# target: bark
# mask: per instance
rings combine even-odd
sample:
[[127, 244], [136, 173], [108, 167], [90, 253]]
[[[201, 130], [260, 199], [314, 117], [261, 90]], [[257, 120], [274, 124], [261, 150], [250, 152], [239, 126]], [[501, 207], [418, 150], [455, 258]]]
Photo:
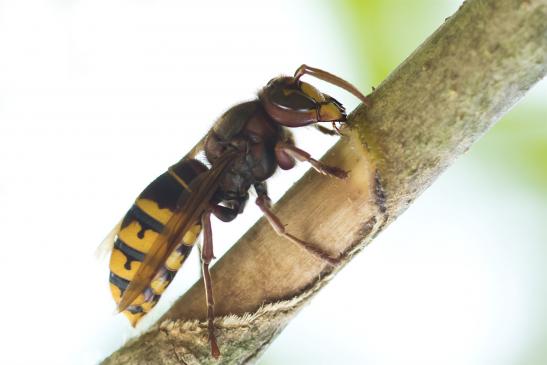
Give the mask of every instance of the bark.
[[[365, 246], [394, 219], [458, 156], [464, 152], [545, 75], [547, 67], [547, 0], [469, 0], [432, 35], [372, 93], [370, 107], [361, 105], [350, 116], [345, 135], [324, 157], [324, 161], [350, 171], [350, 177], [344, 182], [308, 172], [280, 201], [274, 208], [290, 232], [334, 256], [341, 256], [345, 262]], [[212, 269], [217, 316], [216, 325], [222, 356], [217, 362], [210, 357], [205, 319], [206, 313], [203, 285], [199, 282], [180, 298], [155, 326], [139, 338], [130, 341], [122, 348], [105, 360], [103, 364], [162, 364], [247, 363], [255, 361], [299, 309], [336, 274], [342, 265], [334, 269], [274, 233], [265, 220], [261, 218]]]

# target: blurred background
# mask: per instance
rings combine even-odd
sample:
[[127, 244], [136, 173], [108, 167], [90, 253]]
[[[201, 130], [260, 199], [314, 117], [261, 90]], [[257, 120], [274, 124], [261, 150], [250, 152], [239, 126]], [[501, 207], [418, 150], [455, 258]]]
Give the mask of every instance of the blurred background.
[[[355, 83], [362, 91], [370, 92], [460, 5], [459, 1], [423, 0], [259, 2], [238, 0], [186, 2], [171, 0], [52, 0], [30, 1], [0, 0], [0, 186], [3, 295], [0, 306], [4, 339], [0, 359], [5, 364], [95, 364], [133, 336], [147, 329], [199, 276], [198, 256], [194, 253], [153, 311], [136, 330], [121, 316], [113, 316], [114, 306], [109, 294], [107, 261], [95, 260], [94, 250], [144, 187], [197, 142], [221, 113], [233, 104], [253, 98], [257, 90], [278, 73], [290, 74], [302, 63], [324, 68]], [[347, 266], [278, 337], [259, 364], [545, 364], [547, 360], [547, 225], [547, 84], [544, 80], [426, 191], [397, 221]], [[231, 224], [214, 223], [215, 246], [218, 257], [260, 216], [251, 203], [246, 212]], [[318, 157], [336, 140], [309, 129], [297, 130], [297, 143]], [[277, 173], [269, 187], [276, 201], [309, 167], [301, 165], [293, 171]], [[323, 90], [339, 98], [351, 111], [358, 102], [338, 89], [313, 81]]]

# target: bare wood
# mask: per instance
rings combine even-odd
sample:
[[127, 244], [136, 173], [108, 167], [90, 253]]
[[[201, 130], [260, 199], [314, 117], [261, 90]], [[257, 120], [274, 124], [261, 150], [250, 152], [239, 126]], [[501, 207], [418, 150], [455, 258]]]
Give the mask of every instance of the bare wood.
[[[336, 256], [350, 256], [370, 242], [375, 235], [394, 219], [458, 156], [464, 152], [538, 81], [545, 76], [547, 68], [547, 0], [469, 0], [382, 83], [369, 99], [370, 107], [360, 107], [350, 115], [351, 128], [337, 145], [327, 153], [323, 161], [350, 170], [350, 177], [342, 182], [310, 171], [287, 193], [274, 209], [282, 221], [290, 222], [288, 229], [295, 235]], [[276, 234], [265, 220], [256, 223], [212, 269], [217, 317], [215, 323], [222, 356], [218, 362], [210, 357], [207, 335], [206, 310], [203, 287], [200, 281], [180, 298], [155, 326], [139, 338], [131, 341], [102, 363], [107, 364], [169, 364], [246, 363], [254, 361], [295, 314], [337, 271]]]

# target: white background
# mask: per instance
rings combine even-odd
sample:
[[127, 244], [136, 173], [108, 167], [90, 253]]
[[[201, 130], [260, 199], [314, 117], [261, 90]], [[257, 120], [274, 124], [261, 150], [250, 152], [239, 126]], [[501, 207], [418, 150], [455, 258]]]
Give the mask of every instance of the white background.
[[[179, 1], [0, 1], [0, 213], [2, 248], [0, 272], [4, 280], [1, 308], [4, 338], [0, 359], [5, 364], [93, 364], [120, 346], [127, 338], [145, 330], [198, 276], [198, 260], [195, 254], [185, 265], [154, 312], [134, 331], [122, 316], [113, 316], [114, 306], [109, 294], [107, 262], [94, 260], [94, 250], [147, 183], [187, 152], [222, 112], [235, 103], [253, 98], [257, 90], [275, 75], [292, 73], [302, 62], [327, 69], [349, 80], [359, 80], [350, 51], [337, 24], [339, 15], [310, 1], [281, 3], [244, 1], [183, 3]], [[510, 364], [533, 342], [544, 343], [545, 303], [536, 299], [547, 297], [543, 270], [545, 238], [539, 229], [547, 204], [515, 190], [513, 183], [473, 163], [473, 153], [461, 160], [372, 245], [360, 255], [294, 320], [265, 355], [262, 363], [473, 364]], [[259, 215], [252, 205], [232, 224], [214, 224], [216, 254], [221, 255]], [[297, 132], [297, 143], [318, 157], [335, 141], [308, 128]], [[275, 200], [308, 168], [302, 165], [294, 171], [278, 173], [269, 187]], [[341, 91], [316, 83], [352, 109], [357, 101]], [[545, 86], [530, 97], [531, 103], [545, 95]], [[458, 5], [447, 7], [446, 17]], [[367, 93], [370, 85], [357, 85]]]

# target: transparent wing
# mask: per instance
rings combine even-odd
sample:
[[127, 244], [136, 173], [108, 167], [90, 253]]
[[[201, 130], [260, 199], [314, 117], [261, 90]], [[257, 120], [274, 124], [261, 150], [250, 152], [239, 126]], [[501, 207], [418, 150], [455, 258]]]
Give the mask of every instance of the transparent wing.
[[227, 168], [235, 155], [234, 153], [227, 153], [214, 163], [211, 169], [198, 176], [190, 185], [192, 192], [190, 196], [184, 203], [179, 205], [176, 210], [154, 242], [136, 273], [134, 277], [125, 290], [118, 305], [118, 311], [123, 311], [148, 287], [156, 274], [160, 269], [177, 245], [182, 239], [187, 230], [200, 220], [202, 214], [207, 207], [212, 196], [215, 192]]
[[122, 221], [121, 219], [108, 234], [104, 239], [100, 245], [96, 248], [95, 252], [95, 256], [98, 260], [102, 260], [106, 258], [112, 251], [117, 234], [119, 232], [121, 225]]

